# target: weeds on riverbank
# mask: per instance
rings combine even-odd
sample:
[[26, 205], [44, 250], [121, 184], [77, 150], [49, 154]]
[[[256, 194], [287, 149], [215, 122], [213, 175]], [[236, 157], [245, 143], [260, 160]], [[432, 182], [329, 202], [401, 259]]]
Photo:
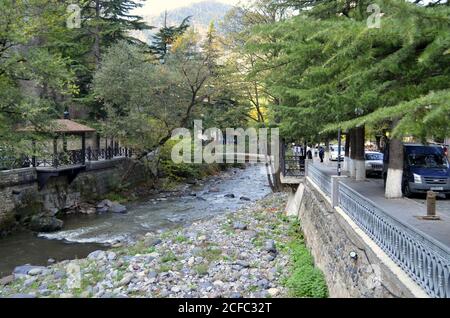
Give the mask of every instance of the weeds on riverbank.
[[328, 290], [324, 276], [321, 270], [314, 266], [314, 261], [312, 256], [305, 244], [303, 236], [300, 227], [300, 223], [296, 220], [290, 220], [289, 236], [290, 240], [287, 245], [291, 257], [292, 265], [290, 276], [285, 278], [285, 284], [289, 291], [289, 296], [294, 297], [301, 297], [324, 298], [328, 297]]

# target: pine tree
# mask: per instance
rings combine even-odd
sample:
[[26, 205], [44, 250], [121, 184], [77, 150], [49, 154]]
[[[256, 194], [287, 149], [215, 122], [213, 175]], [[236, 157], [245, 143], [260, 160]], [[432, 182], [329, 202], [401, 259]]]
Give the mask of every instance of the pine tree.
[[191, 17], [187, 17], [177, 26], [167, 26], [167, 12], [165, 12], [164, 25], [159, 30], [153, 37], [152, 45], [150, 47], [151, 52], [163, 63], [164, 63], [166, 55], [168, 54], [172, 45], [178, 37], [182, 36], [186, 31], [189, 27], [189, 21]]

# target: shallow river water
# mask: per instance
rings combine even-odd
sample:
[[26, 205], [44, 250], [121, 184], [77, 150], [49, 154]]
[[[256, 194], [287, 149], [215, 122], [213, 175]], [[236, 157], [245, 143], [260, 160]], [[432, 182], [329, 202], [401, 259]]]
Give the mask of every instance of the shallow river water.
[[[0, 277], [10, 274], [15, 266], [29, 263], [33, 265], [46, 265], [49, 258], [53, 258], [57, 261], [84, 257], [94, 250], [105, 248], [114, 242], [129, 242], [134, 240], [138, 235], [182, 225], [229, 211], [234, 211], [251, 202], [239, 199], [243, 196], [255, 201], [261, 199], [270, 192], [263, 166], [259, 165], [251, 165], [244, 169], [231, 169], [218, 176], [209, 178], [203, 184], [189, 187], [186, 195], [164, 197], [164, 195], [133, 203], [127, 205], [128, 214], [76, 215], [64, 217], [64, 230], [53, 233], [42, 233], [20, 232], [0, 240]], [[234, 194], [235, 198], [224, 197], [227, 194]]]

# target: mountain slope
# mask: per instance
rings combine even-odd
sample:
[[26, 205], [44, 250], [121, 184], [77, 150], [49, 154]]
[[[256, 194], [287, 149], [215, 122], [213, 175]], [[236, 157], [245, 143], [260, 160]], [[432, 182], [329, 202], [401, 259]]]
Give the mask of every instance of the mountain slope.
[[[223, 19], [225, 15], [233, 6], [212, 0], [207, 0], [202, 2], [194, 3], [188, 6], [167, 11], [167, 25], [179, 25], [183, 19], [188, 16], [192, 16], [189, 24], [194, 27], [199, 32], [204, 35], [211, 21], [215, 22], [217, 29], [219, 26], [219, 22]], [[155, 33], [157, 29], [164, 25], [164, 18], [165, 14], [161, 13], [160, 15], [154, 16], [144, 16], [144, 19], [148, 24], [156, 27], [154, 30], [139, 32], [139, 34], [133, 34], [145, 42], [150, 42], [154, 33]]]

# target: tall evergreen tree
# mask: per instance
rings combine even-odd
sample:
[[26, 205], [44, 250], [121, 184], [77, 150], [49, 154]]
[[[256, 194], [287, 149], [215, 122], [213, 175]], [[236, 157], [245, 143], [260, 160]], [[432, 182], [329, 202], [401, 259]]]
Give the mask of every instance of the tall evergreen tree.
[[159, 30], [153, 37], [152, 44], [150, 47], [151, 52], [164, 64], [166, 56], [169, 52], [171, 47], [177, 38], [183, 35], [189, 27], [190, 16], [186, 17], [178, 26], [167, 26], [167, 12], [165, 12], [164, 25]]

